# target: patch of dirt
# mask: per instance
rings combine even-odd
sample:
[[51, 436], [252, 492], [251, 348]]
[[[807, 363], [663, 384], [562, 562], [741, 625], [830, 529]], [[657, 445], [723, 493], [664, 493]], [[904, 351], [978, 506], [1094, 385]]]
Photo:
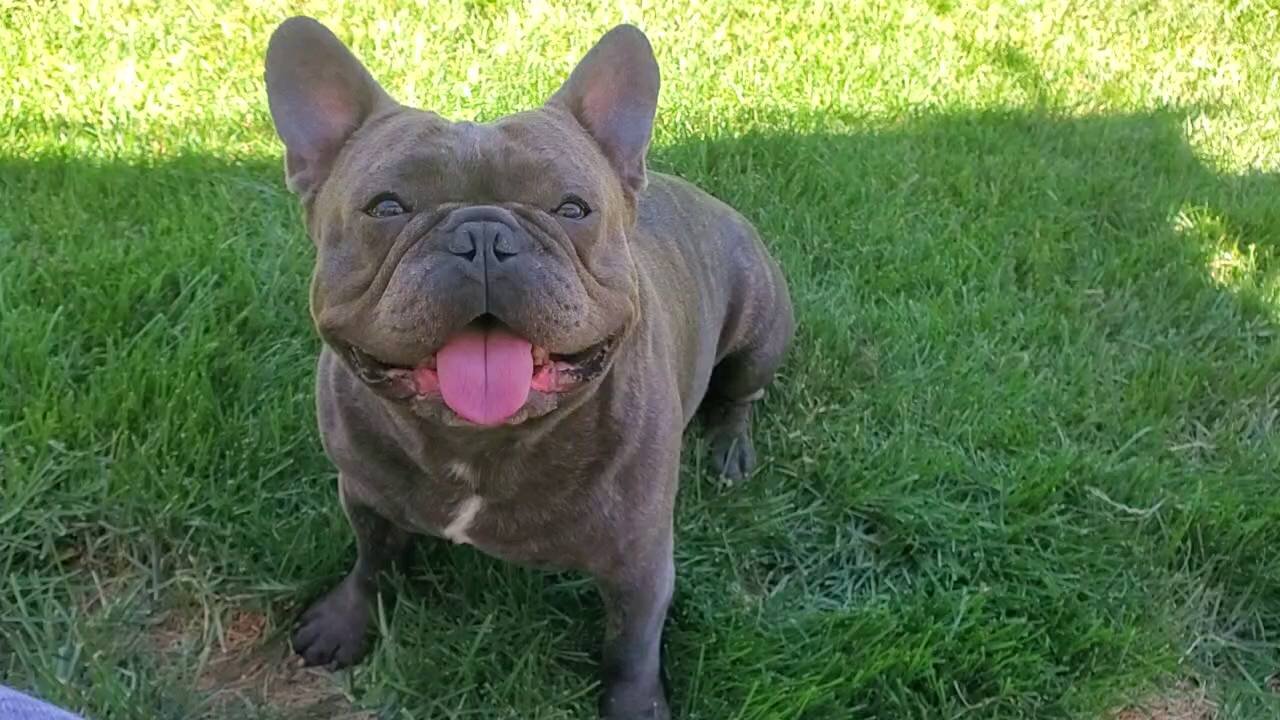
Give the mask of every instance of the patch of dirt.
[[242, 608], [230, 611], [219, 629], [204, 627], [204, 617], [197, 610], [187, 616], [174, 612], [155, 628], [153, 639], [162, 653], [190, 658], [198, 656], [201, 644], [207, 645], [207, 656], [195, 679], [196, 689], [208, 696], [211, 713], [217, 717], [232, 717], [236, 706], [267, 708], [291, 720], [376, 720], [373, 712], [357, 710], [345, 693], [340, 678], [322, 669], [300, 667], [300, 658], [293, 654], [283, 634], [274, 632], [264, 614]]
[[1216, 720], [1219, 716], [1216, 704], [1209, 698], [1205, 689], [1191, 682], [1181, 682], [1168, 692], [1150, 697], [1138, 704], [1120, 710], [1111, 716], [1112, 720]]
[[[208, 594], [172, 593], [173, 584], [165, 583], [167, 601], [161, 602], [122, 557], [84, 546], [66, 550], [64, 567], [84, 574], [90, 583], [76, 601], [82, 615], [120, 613], [129, 625], [139, 628], [139, 650], [185, 670], [194, 670], [194, 688], [207, 699], [200, 714], [201, 718], [243, 718], [245, 708], [266, 709], [289, 720], [376, 720], [375, 712], [357, 710], [344, 690], [341, 677], [322, 669], [300, 667], [301, 660], [290, 649], [286, 633], [272, 627], [266, 614], [239, 607], [234, 599]], [[175, 594], [185, 598], [173, 605]]]

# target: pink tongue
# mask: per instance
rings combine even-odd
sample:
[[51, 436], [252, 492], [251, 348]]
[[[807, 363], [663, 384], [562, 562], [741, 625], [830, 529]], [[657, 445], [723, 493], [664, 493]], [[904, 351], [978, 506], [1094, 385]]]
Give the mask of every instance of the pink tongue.
[[533, 368], [531, 343], [502, 329], [468, 329], [453, 337], [437, 354], [437, 367], [440, 389], [446, 404], [464, 419], [482, 425], [497, 425], [513, 415], [525, 404], [530, 390]]

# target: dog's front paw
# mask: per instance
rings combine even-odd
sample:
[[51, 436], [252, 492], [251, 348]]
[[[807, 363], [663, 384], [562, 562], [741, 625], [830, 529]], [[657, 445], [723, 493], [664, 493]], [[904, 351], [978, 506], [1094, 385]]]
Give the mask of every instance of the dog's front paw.
[[302, 657], [306, 666], [330, 666], [336, 669], [355, 664], [366, 655], [370, 647], [370, 615], [372, 598], [353, 581], [348, 578], [315, 603], [303, 614], [291, 640], [294, 651]]
[[630, 683], [616, 683], [606, 687], [601, 699], [600, 714], [603, 720], [670, 720], [671, 715], [660, 683], [655, 687]]

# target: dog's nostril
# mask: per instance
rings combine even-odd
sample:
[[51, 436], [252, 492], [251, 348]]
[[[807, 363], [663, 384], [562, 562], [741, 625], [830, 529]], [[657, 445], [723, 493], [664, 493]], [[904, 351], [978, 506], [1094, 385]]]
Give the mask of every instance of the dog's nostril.
[[518, 254], [511, 231], [504, 226], [498, 224], [492, 238], [492, 251], [495, 258], [499, 262], [504, 261]]
[[446, 248], [449, 253], [462, 258], [469, 262], [475, 259], [477, 245], [476, 238], [471, 227], [464, 226], [455, 231], [450, 238]]

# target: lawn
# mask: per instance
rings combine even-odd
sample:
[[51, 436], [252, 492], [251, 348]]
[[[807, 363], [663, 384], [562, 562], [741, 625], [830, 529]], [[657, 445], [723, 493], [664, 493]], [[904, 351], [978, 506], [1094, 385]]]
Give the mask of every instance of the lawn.
[[428, 542], [402, 580], [405, 600], [384, 613], [385, 637], [366, 664], [337, 675], [299, 671], [287, 662], [282, 638], [299, 608], [344, 572], [355, 552], [315, 430], [312, 377], [318, 347], [305, 306], [312, 251], [288, 191], [260, 77], [266, 37], [283, 16], [305, 11], [335, 28], [397, 99], [459, 119], [489, 119], [542, 102], [602, 31], [625, 19], [649, 33], [665, 75], [650, 166], [687, 177], [746, 213], [788, 272], [800, 325], [797, 342], [756, 423], [762, 466], [747, 484], [727, 488], [711, 476], [696, 429], [689, 436], [676, 535], [679, 583], [666, 641], [673, 707], [684, 720], [1102, 718], [1164, 697], [1200, 705], [1196, 719], [1280, 717], [1280, 207], [1280, 9], [1271, 1], [1062, 2], [770, 2], [649, 0], [608, 6], [538, 1], [436, 2], [377, 11], [378, 3], [34, 2], [0, 4], [0, 680], [99, 718], [592, 718], [602, 609], [588, 581], [513, 568], [466, 548]]

